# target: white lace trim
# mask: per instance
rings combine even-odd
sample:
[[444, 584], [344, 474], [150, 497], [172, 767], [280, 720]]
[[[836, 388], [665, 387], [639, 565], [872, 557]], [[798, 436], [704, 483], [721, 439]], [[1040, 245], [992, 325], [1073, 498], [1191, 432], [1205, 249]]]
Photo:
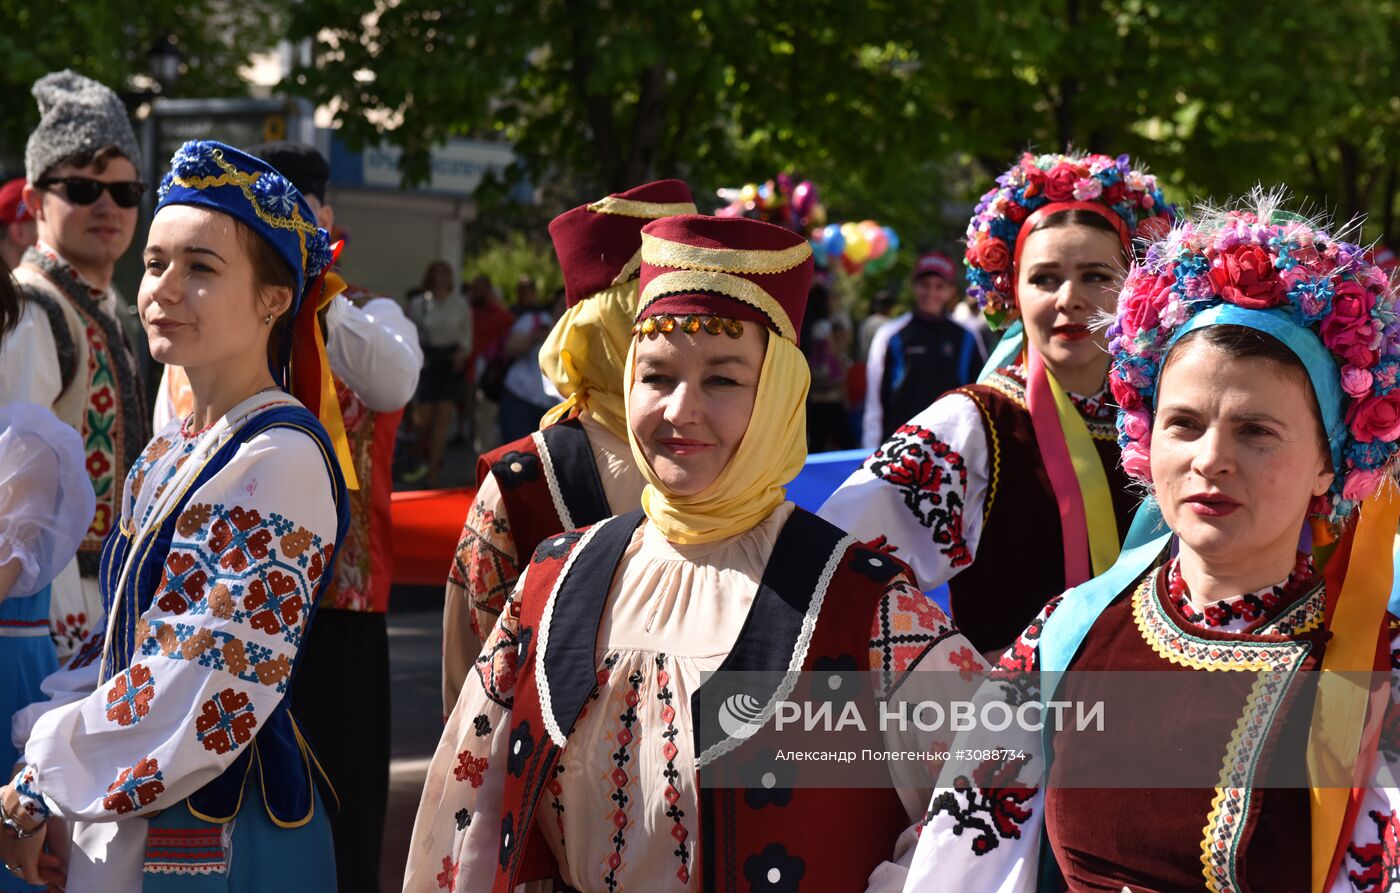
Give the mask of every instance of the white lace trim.
[[559, 591], [568, 578], [577, 557], [591, 541], [595, 534], [606, 525], [617, 519], [615, 515], [592, 526], [574, 546], [552, 588], [544, 607], [538, 630], [538, 642], [535, 653], [537, 687], [545, 728], [551, 739], [562, 749], [566, 743], [566, 737], [554, 717], [548, 677], [545, 671], [545, 658], [554, 609]]
[[[784, 677], [763, 709], [753, 723], [761, 728], [775, 713], [778, 702], [786, 699], [795, 686], [810, 646], [810, 641], [828, 589], [841, 560], [856, 541], [852, 536], [846, 534], [838, 543], [829, 556], [814, 590], [812, 600], [804, 617], [800, 633]], [[699, 769], [740, 746], [747, 738], [726, 737], [696, 757], [696, 768]]]
[[538, 452], [551, 496], [557, 513], [562, 523], [562, 530], [572, 530], [576, 527], [566, 506], [554, 469], [550, 454], [541, 431], [537, 431], [532, 434], [532, 438]]

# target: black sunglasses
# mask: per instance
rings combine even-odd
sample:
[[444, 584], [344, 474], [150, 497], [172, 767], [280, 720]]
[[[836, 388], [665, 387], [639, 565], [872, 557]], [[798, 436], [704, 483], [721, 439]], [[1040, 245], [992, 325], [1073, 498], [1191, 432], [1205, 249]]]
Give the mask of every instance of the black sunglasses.
[[116, 182], [106, 182], [83, 177], [55, 177], [41, 179], [36, 185], [40, 188], [48, 189], [57, 184], [63, 184], [67, 201], [75, 205], [84, 206], [93, 204], [98, 201], [103, 191], [108, 191], [117, 205], [123, 208], [137, 207], [147, 185], [138, 181]]

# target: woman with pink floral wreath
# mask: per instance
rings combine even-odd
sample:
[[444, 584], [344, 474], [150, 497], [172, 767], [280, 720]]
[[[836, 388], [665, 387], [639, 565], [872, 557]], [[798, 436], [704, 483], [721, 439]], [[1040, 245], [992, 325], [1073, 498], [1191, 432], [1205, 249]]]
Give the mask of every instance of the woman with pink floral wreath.
[[895, 431], [831, 497], [819, 514], [856, 535], [878, 542], [912, 566], [926, 591], [948, 583], [954, 622], [983, 653], [1000, 653], [1052, 596], [1107, 569], [1115, 559], [1137, 502], [1120, 467], [1105, 377], [1109, 363], [1103, 336], [1089, 325], [1094, 315], [1112, 308], [1134, 238], [1166, 229], [1174, 215], [1152, 176], [1134, 167], [1127, 156], [1027, 154], [983, 196], [968, 227], [965, 258], [971, 294], [994, 326], [1015, 318], [1025, 329], [1025, 346], [979, 383], [949, 392]]
[[979, 700], [1105, 702], [1103, 730], [1012, 731], [994, 736], [1002, 755], [947, 768], [925, 819], [906, 891], [1211, 890], [1385, 891], [1400, 873], [1400, 790], [1390, 769], [1400, 757], [1400, 620], [1388, 613], [1392, 542], [1400, 508], [1392, 476], [1400, 433], [1400, 341], [1395, 288], [1362, 250], [1256, 194], [1245, 210], [1206, 213], [1155, 243], [1127, 277], [1109, 336], [1120, 439], [1128, 472], [1151, 493], [1143, 511], [1161, 523], [1103, 574], [1051, 601], [1003, 658]]

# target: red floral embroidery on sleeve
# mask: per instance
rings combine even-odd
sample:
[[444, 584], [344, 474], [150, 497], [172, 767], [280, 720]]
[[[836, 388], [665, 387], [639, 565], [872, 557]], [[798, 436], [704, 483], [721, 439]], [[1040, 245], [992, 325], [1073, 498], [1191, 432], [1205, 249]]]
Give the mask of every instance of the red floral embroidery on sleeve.
[[[1358, 866], [1358, 870], [1349, 871], [1348, 876], [1354, 889], [1363, 893], [1388, 893], [1400, 887], [1400, 822], [1394, 812], [1387, 813], [1371, 810], [1368, 817], [1376, 826], [1379, 839], [1375, 842], [1358, 846], [1355, 842], [1348, 845], [1347, 855]], [[1366, 819], [1358, 819], [1359, 824]]]
[[963, 512], [968, 473], [963, 456], [937, 437], [931, 429], [906, 424], [900, 427], [867, 461], [867, 468], [876, 477], [894, 486], [900, 493], [906, 506], [922, 526], [929, 529], [932, 541], [948, 559], [951, 567], [958, 568], [969, 565], [973, 557], [964, 539]]

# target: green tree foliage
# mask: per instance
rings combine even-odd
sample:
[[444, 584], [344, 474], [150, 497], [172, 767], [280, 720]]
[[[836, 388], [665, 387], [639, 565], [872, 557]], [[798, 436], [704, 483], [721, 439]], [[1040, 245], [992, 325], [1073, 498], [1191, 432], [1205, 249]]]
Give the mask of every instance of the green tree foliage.
[[1172, 186], [1175, 199], [1239, 193], [1257, 182], [1282, 183], [1340, 218], [1371, 211], [1371, 235], [1400, 240], [1397, 212], [1400, 98], [1396, 95], [1400, 18], [1395, 0], [1335, 0], [1326, 4], [1189, 4], [1158, 0], [1019, 0], [1015, 3], [778, 2], [774, 0], [538, 0], [532, 3], [476, 0], [305, 0], [292, 9], [292, 34], [317, 39], [314, 64], [296, 75], [296, 88], [335, 105], [348, 136], [364, 142], [387, 136], [405, 147], [408, 177], [421, 176], [431, 143], [456, 134], [509, 140], [523, 159], [518, 173], [569, 202], [659, 176], [683, 176], [699, 189], [765, 179], [784, 168], [818, 181], [834, 218], [876, 217], [897, 227], [911, 244], [946, 241], [953, 212], [1024, 148], [1075, 147], [1140, 156]]
[[547, 240], [532, 237], [518, 230], [502, 237], [492, 238], [482, 243], [468, 246], [464, 274], [467, 279], [484, 274], [502, 292], [507, 303], [515, 303], [515, 286], [523, 276], [533, 279], [542, 303], [556, 290], [564, 285], [556, 256]]
[[245, 95], [248, 87], [237, 71], [252, 53], [274, 46], [282, 34], [281, 4], [268, 0], [228, 3], [217, 0], [64, 0], [60, 2], [35, 2], [31, 0], [0, 0], [0, 57], [7, 61], [0, 73], [0, 92], [7, 97], [4, 116], [0, 116], [0, 161], [21, 164], [25, 140], [39, 118], [29, 91], [33, 81], [49, 72], [69, 67], [104, 83], [123, 94], [153, 85], [148, 76], [147, 51], [169, 34], [187, 60], [172, 96], [208, 97]]

